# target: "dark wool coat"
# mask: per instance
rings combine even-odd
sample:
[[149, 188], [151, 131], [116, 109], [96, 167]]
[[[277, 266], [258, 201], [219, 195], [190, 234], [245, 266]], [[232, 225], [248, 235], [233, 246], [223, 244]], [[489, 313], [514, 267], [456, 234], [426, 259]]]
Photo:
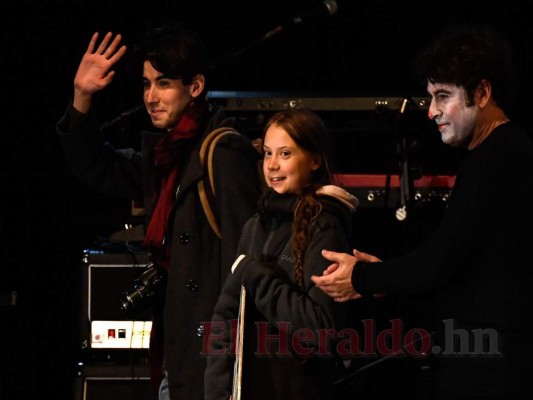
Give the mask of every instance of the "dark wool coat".
[[[247, 255], [239, 264], [234, 273], [228, 276], [213, 316], [213, 334], [218, 335], [209, 341], [212, 352], [208, 356], [205, 383], [206, 400], [226, 400], [230, 397], [235, 356], [231, 348], [231, 321], [237, 319], [241, 284], [246, 288], [246, 296], [242, 398], [257, 400], [285, 399], [298, 400], [329, 399], [332, 395], [332, 381], [335, 377], [337, 363], [335, 341], [323, 335], [327, 331], [337, 333], [343, 328], [346, 321], [347, 304], [337, 303], [314, 286], [310, 275], [320, 275], [330, 263], [320, 255], [323, 248], [341, 252], [350, 252], [351, 215], [347, 207], [331, 196], [318, 196], [324, 208], [313, 226], [309, 245], [305, 252], [304, 273], [305, 288], [301, 288], [295, 283], [294, 260], [291, 242], [291, 226], [297, 198], [293, 195], [281, 195], [271, 190], [267, 190], [260, 201], [259, 212], [246, 223], [239, 246], [239, 254]], [[299, 340], [309, 333], [311, 340], [304, 339], [293, 347], [293, 338]], [[287, 351], [282, 344], [286, 338], [288, 344]], [[264, 341], [266, 334], [275, 339]], [[218, 333], [223, 325], [223, 334]]]
[[[238, 242], [244, 222], [256, 211], [260, 189], [257, 168], [258, 154], [248, 138], [243, 135], [227, 135], [220, 140], [214, 153], [214, 177], [217, 206], [220, 217], [222, 239], [218, 238], [212, 230], [202, 208], [196, 183], [205, 175], [198, 157], [201, 139], [218, 126], [231, 126], [232, 120], [225, 118], [221, 109], [211, 113], [203, 125], [203, 136], [199, 137], [182, 167], [176, 193], [176, 202], [171, 216], [170, 231], [171, 251], [170, 268], [163, 309], [154, 308], [153, 333], [159, 335], [164, 324], [164, 343], [166, 368], [168, 372], [171, 399], [203, 400], [203, 383], [205, 358], [202, 354], [203, 338], [203, 322], [210, 320], [223, 283], [235, 257]], [[152, 133], [144, 133], [142, 153], [131, 149], [115, 149], [104, 141], [95, 116], [91, 114], [84, 116], [78, 113], [69, 105], [65, 115], [58, 123], [57, 127], [69, 166], [76, 175], [100, 192], [140, 200], [144, 199], [148, 216], [153, 208], [151, 201], [156, 183], [153, 165], [153, 148], [159, 135]], [[152, 340], [151, 351], [155, 363], [161, 361], [161, 354], [157, 354], [160, 342]]]

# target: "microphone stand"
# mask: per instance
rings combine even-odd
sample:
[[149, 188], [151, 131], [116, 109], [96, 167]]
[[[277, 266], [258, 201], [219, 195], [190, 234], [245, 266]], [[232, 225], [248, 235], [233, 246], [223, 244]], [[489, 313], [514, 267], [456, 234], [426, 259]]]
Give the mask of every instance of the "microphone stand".
[[[353, 378], [361, 373], [382, 363], [397, 356], [400, 356], [404, 354], [404, 350], [409, 346], [411, 346], [419, 342], [425, 338], [421, 336], [417, 338], [417, 339], [405, 344], [401, 346], [400, 350], [391, 353], [356, 370], [348, 375], [333, 382], [332, 385], [334, 386], [347, 381]], [[432, 338], [435, 332], [433, 331], [428, 334]]]
[[414, 142], [410, 139], [408, 134], [405, 132], [404, 123], [405, 112], [408, 104], [413, 102], [409, 99], [404, 97], [396, 122], [397, 124], [397, 132], [398, 136], [397, 143], [397, 152], [399, 156], [400, 199], [400, 206], [396, 211], [395, 217], [400, 221], [404, 221], [408, 216], [408, 212], [412, 205], [414, 197], [414, 178], [412, 172], [415, 169], [412, 164], [410, 157], [410, 152]]
[[224, 63], [241, 56], [259, 46], [263, 42], [269, 40], [284, 31], [292, 27], [300, 25], [305, 20], [318, 17], [318, 15], [322, 15], [327, 12], [328, 15], [333, 15], [337, 12], [338, 6], [335, 0], [325, 0], [319, 10], [312, 10], [300, 16], [294, 17], [287, 23], [279, 25], [267, 32], [254, 42], [247, 45], [225, 57], [223, 57], [211, 65], [210, 70], [214, 70]]
[[257, 47], [262, 43], [273, 38], [285, 30], [284, 25], [280, 25], [264, 34], [260, 38], [253, 42], [226, 56], [221, 58], [210, 66], [210, 70], [216, 70], [219, 66], [239, 57], [249, 52], [253, 49]]
[[[213, 63], [209, 68], [211, 71], [216, 70], [219, 66], [224, 64], [245, 54], [252, 50], [254, 48], [258, 47], [262, 42], [267, 40], [276, 35], [278, 32], [274, 32], [275, 30], [270, 31], [254, 42], [245, 46], [238, 50], [226, 56], [221, 58]], [[279, 33], [283, 30], [279, 28]]]
[[100, 127], [101, 130], [104, 130], [115, 124], [124, 118], [131, 115], [144, 108], [144, 104], [141, 104], [123, 112], [115, 118], [107, 122], [104, 122]]

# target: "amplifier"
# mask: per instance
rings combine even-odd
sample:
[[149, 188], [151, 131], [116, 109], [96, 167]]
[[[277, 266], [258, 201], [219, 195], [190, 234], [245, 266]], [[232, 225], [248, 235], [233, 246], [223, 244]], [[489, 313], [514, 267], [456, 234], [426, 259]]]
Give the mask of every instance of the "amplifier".
[[151, 318], [149, 310], [141, 312], [133, 319], [122, 310], [120, 300], [123, 293], [131, 291], [134, 287], [135, 280], [144, 272], [149, 261], [147, 255], [115, 254], [109, 254], [96, 250], [85, 250], [83, 259], [82, 294], [83, 292], [81, 331], [83, 349], [147, 349], [149, 345], [149, 339], [151, 328]]
[[[380, 208], [399, 208], [402, 202], [400, 189], [401, 183], [399, 175], [370, 174], [337, 174], [336, 179], [342, 187], [358, 198], [359, 202], [359, 207]], [[413, 180], [412, 205], [418, 207], [446, 208], [455, 180], [455, 176], [437, 175], [424, 175], [419, 178]]]
[[111, 364], [102, 364], [81, 366], [77, 373], [77, 378], [75, 386], [75, 400], [111, 400], [120, 399], [143, 400], [153, 400], [152, 387], [150, 383], [149, 370], [147, 362], [138, 363], [121, 365]]
[[408, 104], [419, 109], [425, 110], [429, 107], [430, 99], [426, 97], [371, 96], [318, 96], [314, 93], [261, 92], [229, 91], [211, 91], [207, 94], [210, 101], [222, 106], [228, 111], [278, 111], [298, 107], [306, 107], [318, 111], [380, 111], [385, 109], [394, 110], [401, 110]]

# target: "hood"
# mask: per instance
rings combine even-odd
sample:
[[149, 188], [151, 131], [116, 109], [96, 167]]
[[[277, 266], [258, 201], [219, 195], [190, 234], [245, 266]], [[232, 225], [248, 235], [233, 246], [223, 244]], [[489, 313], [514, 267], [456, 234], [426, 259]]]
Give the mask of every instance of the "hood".
[[319, 188], [315, 193], [319, 196], [329, 196], [334, 198], [340, 201], [352, 214], [356, 209], [359, 204], [358, 198], [348, 192], [344, 189], [338, 186], [334, 185], [326, 185]]

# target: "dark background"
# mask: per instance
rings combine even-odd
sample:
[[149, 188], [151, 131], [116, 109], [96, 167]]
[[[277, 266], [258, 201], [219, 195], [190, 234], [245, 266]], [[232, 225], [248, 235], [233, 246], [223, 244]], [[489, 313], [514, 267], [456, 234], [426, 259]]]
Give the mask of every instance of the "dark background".
[[[79, 343], [80, 268], [83, 250], [132, 222], [129, 200], [105, 197], [95, 193], [69, 172], [55, 133], [55, 123], [61, 116], [72, 94], [72, 82], [77, 66], [93, 32], [121, 32], [126, 45], [132, 47], [149, 27], [165, 22], [179, 21], [198, 31], [206, 43], [215, 67], [208, 81], [210, 90], [298, 93], [305, 92], [318, 96], [411, 96], [425, 92], [411, 77], [411, 63], [417, 53], [443, 28], [457, 24], [487, 24], [498, 28], [515, 49], [519, 81], [517, 106], [511, 117], [527, 122], [527, 96], [531, 91], [532, 16], [524, 8], [512, 2], [459, 1], [413, 3], [393, 1], [362, 1], [338, 0], [338, 11], [335, 15], [310, 17], [267, 40], [259, 41], [266, 32], [296, 16], [311, 10], [326, 10], [321, 2], [308, 0], [238, 1], [111, 1], [95, 0], [49, 1], [5, 0], [2, 9], [1, 83], [0, 237], [0, 399], [72, 399]], [[392, 210], [373, 211], [361, 209], [355, 217], [356, 246], [382, 257], [392, 256], [414, 245], [430, 232], [440, 215], [440, 209], [417, 213], [407, 225], [396, 222]], [[140, 71], [131, 63], [130, 51], [116, 67], [117, 75], [113, 84], [98, 96], [96, 105], [103, 121], [108, 121], [142, 103]], [[376, 154], [383, 154], [381, 145], [389, 146], [390, 138], [368, 136], [350, 153], [352, 142], [348, 130], [338, 129], [339, 164], [348, 172], [382, 173], [385, 167], [376, 161]], [[432, 155], [424, 159], [430, 173], [453, 174], [456, 164], [447, 164], [448, 154], [453, 161], [457, 153], [443, 147], [436, 131], [420, 121], [420, 127]], [[123, 120], [108, 130], [109, 139], [117, 145], [137, 146], [139, 129], [146, 121], [142, 111]], [[374, 116], [339, 114], [326, 116], [341, 125], [358, 127], [357, 122]], [[18, 295], [15, 306], [8, 298], [15, 290]]]

